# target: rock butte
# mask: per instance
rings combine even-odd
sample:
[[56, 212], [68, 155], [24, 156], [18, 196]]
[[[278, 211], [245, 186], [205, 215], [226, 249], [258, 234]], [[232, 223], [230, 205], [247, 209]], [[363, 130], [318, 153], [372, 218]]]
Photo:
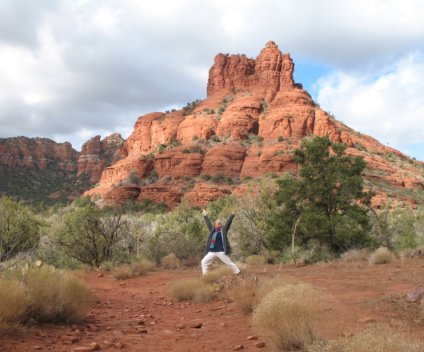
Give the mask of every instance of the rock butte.
[[[259, 178], [267, 174], [297, 173], [297, 165], [293, 161], [293, 150], [300, 145], [302, 138], [309, 136], [328, 136], [332, 141], [345, 143], [348, 147], [347, 152], [352, 155], [363, 155], [368, 164], [365, 175], [371, 188], [373, 182], [382, 182], [399, 189], [422, 189], [424, 184], [422, 174], [423, 163], [412, 160], [398, 151], [383, 145], [373, 138], [354, 131], [320, 108], [302, 86], [293, 80], [294, 64], [289, 54], [283, 54], [271, 40], [254, 60], [242, 55], [217, 55], [209, 71], [207, 98], [178, 111], [163, 113], [156, 112], [139, 117], [133, 131], [121, 149], [119, 161], [104, 169], [97, 187], [85, 192], [89, 196], [100, 195], [106, 203], [121, 203], [129, 200], [138, 201], [146, 199], [164, 203], [171, 207], [186, 199], [194, 205], [201, 206], [224, 195], [246, 189], [243, 183], [245, 179]], [[216, 181], [224, 177], [241, 179], [242, 185], [223, 184]], [[376, 207], [391, 196], [380, 190], [374, 200]], [[413, 204], [414, 200], [406, 196], [396, 198]]]

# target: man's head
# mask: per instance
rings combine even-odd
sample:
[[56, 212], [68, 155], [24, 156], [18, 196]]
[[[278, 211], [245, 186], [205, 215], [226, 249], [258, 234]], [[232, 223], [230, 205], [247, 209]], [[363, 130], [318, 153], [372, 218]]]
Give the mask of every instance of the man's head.
[[215, 222], [215, 228], [220, 229], [221, 227], [221, 220], [219, 219], [218, 218]]

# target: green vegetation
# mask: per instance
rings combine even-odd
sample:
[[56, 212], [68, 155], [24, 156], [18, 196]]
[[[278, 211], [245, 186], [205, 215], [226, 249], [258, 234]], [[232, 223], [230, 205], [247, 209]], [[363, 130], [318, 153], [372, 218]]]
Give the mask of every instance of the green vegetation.
[[311, 141], [304, 141], [299, 149], [295, 150], [295, 160], [300, 164], [300, 179], [288, 177], [279, 180], [276, 198], [279, 209], [271, 218], [274, 223], [268, 245], [274, 249], [282, 249], [287, 246], [297, 244], [303, 247], [315, 242], [322, 248], [326, 248], [335, 253], [340, 253], [351, 248], [368, 246], [371, 240], [369, 235], [370, 229], [367, 207], [373, 194], [363, 191], [363, 184], [361, 173], [365, 167], [365, 163], [361, 157], [352, 157], [345, 155], [345, 145], [332, 143], [327, 137], [318, 137]]
[[0, 197], [0, 263], [22, 252], [26, 252], [32, 250], [38, 243], [40, 236], [40, 226], [41, 224], [32, 213], [29, 207], [22, 203], [7, 197]]
[[201, 100], [197, 99], [198, 100], [195, 100], [186, 104], [187, 105], [182, 108], [183, 112], [183, 114], [184, 116], [189, 115], [193, 112], [196, 107], [201, 103]]

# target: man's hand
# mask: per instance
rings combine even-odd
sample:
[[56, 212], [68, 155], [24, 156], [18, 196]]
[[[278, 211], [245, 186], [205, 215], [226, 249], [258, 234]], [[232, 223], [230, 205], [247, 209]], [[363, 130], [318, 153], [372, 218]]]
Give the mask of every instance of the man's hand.
[[208, 213], [207, 212], [205, 209], [202, 209], [202, 212], [203, 216], [207, 216]]

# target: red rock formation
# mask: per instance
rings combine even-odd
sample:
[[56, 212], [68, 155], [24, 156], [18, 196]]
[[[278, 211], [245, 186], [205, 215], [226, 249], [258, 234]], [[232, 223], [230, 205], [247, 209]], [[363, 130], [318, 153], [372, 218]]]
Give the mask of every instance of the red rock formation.
[[[127, 194], [127, 190], [109, 194], [115, 187], [121, 188], [133, 173], [140, 178], [148, 177], [154, 171], [158, 177], [158, 182], [141, 187], [137, 200], [148, 199], [174, 206], [184, 197], [196, 205], [203, 206], [207, 202], [230, 192], [244, 192], [243, 184], [238, 186], [213, 184], [214, 176], [208, 184], [204, 180], [206, 175], [211, 176], [223, 175], [219, 182], [261, 177], [267, 174], [297, 173], [298, 167], [293, 160], [293, 150], [299, 146], [302, 139], [308, 136], [328, 136], [332, 141], [346, 143], [349, 155], [363, 155], [368, 164], [365, 175], [373, 183], [388, 184], [400, 190], [407, 188], [415, 189], [423, 187], [423, 177], [417, 163], [412, 161], [400, 152], [382, 145], [371, 137], [355, 132], [318, 107], [307, 92], [293, 80], [294, 66], [289, 54], [283, 54], [274, 42], [268, 42], [256, 59], [250, 59], [243, 55], [217, 55], [209, 72], [206, 100], [197, 103], [191, 111], [183, 110], [170, 113], [153, 113], [142, 116], [137, 120], [133, 132], [121, 150], [121, 160], [104, 170], [99, 187], [89, 191], [89, 196], [98, 193], [108, 199], [120, 199]], [[390, 195], [380, 194], [379, 200], [389, 199]], [[187, 188], [184, 183], [189, 181], [194, 188]], [[135, 192], [131, 191], [132, 200]]]
[[294, 65], [289, 54], [282, 54], [275, 43], [270, 40], [255, 60], [249, 59], [244, 55], [227, 55], [219, 54], [215, 57], [214, 64], [210, 69], [207, 90], [208, 97], [215, 95], [222, 95], [237, 89], [242, 89], [262, 95], [266, 101], [272, 101], [277, 92], [284, 89], [289, 89], [294, 87], [293, 75]]
[[45, 138], [37, 138], [17, 137], [15, 138], [4, 138], [0, 139], [0, 163], [10, 168], [22, 167], [32, 169], [44, 170], [51, 165], [57, 166], [58, 168], [72, 173], [76, 171], [77, 167], [76, 161], [78, 157], [78, 153], [72, 148], [71, 144], [67, 142], [63, 143], [57, 143], [52, 140]]
[[84, 173], [90, 175], [90, 181], [93, 185], [99, 181], [103, 171], [107, 165], [110, 165], [117, 162], [121, 157], [120, 151], [123, 145], [124, 141], [120, 134], [115, 133], [101, 140], [101, 136], [95, 136], [84, 144], [78, 159], [78, 166], [77, 177], [80, 177]]

